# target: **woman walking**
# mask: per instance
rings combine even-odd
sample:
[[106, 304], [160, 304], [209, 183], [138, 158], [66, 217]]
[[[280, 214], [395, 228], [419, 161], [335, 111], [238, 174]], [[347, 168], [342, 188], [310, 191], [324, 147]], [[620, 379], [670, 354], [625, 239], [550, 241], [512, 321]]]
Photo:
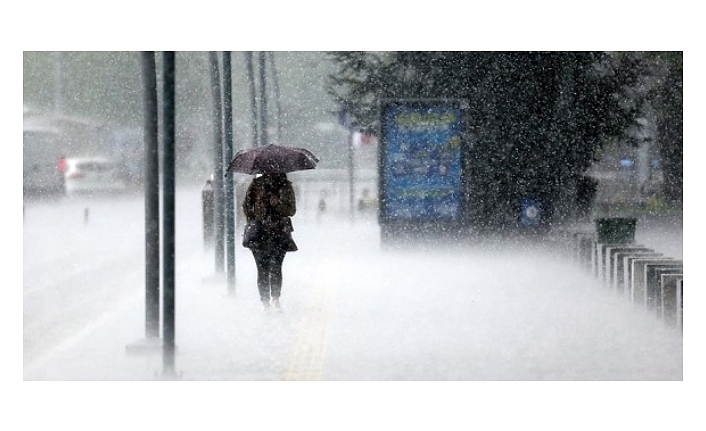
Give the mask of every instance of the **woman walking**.
[[294, 190], [291, 183], [287, 178], [286, 174], [272, 174], [266, 173], [253, 179], [247, 190], [243, 203], [243, 209], [246, 219], [246, 226], [254, 226], [256, 231], [254, 237], [250, 239], [246, 237], [243, 245], [251, 249], [254, 257], [257, 269], [257, 285], [264, 310], [268, 310], [271, 306], [279, 310], [280, 306], [279, 301], [282, 283], [282, 263], [287, 252], [298, 250], [291, 234], [293, 230], [291, 218], [296, 212], [296, 204]]

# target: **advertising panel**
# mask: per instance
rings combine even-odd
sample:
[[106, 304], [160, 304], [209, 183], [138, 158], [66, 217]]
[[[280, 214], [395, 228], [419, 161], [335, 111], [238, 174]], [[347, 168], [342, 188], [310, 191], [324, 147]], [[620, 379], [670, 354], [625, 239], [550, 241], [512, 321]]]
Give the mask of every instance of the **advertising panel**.
[[386, 102], [381, 105], [380, 184], [380, 213], [381, 223], [389, 220], [402, 221], [458, 221], [461, 215], [461, 154], [462, 132], [462, 107], [459, 101], [396, 101]]

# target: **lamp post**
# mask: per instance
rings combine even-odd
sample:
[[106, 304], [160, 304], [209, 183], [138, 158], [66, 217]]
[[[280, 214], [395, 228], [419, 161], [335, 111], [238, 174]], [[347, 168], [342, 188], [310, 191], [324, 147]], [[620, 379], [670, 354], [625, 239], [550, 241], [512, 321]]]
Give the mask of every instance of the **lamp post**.
[[222, 106], [221, 99], [221, 83], [218, 56], [216, 52], [209, 52], [212, 100], [214, 128], [213, 129], [213, 152], [214, 176], [213, 180], [214, 196], [214, 233], [215, 267], [216, 273], [222, 273], [224, 269], [224, 245], [223, 200], [223, 179], [224, 175], [223, 162]]
[[163, 52], [163, 113], [164, 123], [163, 146], [163, 183], [162, 204], [164, 215], [162, 220], [163, 242], [163, 347], [163, 369], [165, 375], [173, 375], [175, 371], [175, 249], [175, 56], [174, 52]]
[[[235, 245], [234, 210], [234, 193], [232, 176], [228, 175], [225, 181], [225, 195], [226, 235], [227, 277], [228, 291], [230, 295], [235, 295]], [[232, 105], [231, 64], [231, 52], [223, 52], [223, 84], [224, 144], [224, 158], [225, 164], [229, 163], [233, 156]]]

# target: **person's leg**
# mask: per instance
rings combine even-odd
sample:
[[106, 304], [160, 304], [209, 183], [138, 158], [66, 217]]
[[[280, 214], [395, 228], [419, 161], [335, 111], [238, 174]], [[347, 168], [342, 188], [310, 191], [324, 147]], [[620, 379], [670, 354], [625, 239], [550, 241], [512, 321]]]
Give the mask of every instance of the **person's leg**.
[[282, 250], [278, 250], [271, 255], [270, 262], [270, 271], [271, 291], [271, 295], [274, 303], [279, 306], [279, 298], [281, 293], [282, 281], [282, 268], [283, 262], [286, 252]]
[[260, 298], [263, 303], [269, 304], [270, 298], [270, 284], [269, 257], [266, 253], [257, 250], [253, 250], [253, 254], [257, 269], [257, 284]]

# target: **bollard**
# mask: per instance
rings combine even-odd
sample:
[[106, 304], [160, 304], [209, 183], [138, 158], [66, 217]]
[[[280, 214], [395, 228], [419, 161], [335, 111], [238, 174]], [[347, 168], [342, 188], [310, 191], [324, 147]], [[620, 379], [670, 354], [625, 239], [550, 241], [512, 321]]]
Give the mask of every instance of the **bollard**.
[[208, 246], [212, 245], [214, 240], [214, 192], [212, 182], [211, 180], [207, 180], [202, 192], [202, 214], [203, 236], [204, 244]]
[[624, 292], [625, 286], [624, 282], [625, 258], [630, 257], [659, 257], [663, 255], [648, 248], [643, 249], [620, 251], [616, 252], [613, 257], [612, 274], [612, 281], [614, 289], [620, 292]]
[[595, 248], [595, 273], [594, 273], [598, 280], [604, 283], [606, 276], [607, 272], [609, 269], [609, 263], [607, 259], [609, 255], [609, 250], [623, 246], [625, 245], [621, 243], [596, 243]]
[[631, 280], [630, 284], [631, 298], [632, 302], [644, 305], [647, 303], [647, 298], [645, 280], [645, 271], [646, 265], [653, 264], [660, 264], [677, 262], [672, 258], [667, 257], [663, 258], [641, 258], [633, 259], [631, 263]]
[[683, 279], [679, 279], [676, 283], [676, 293], [677, 297], [676, 306], [676, 317], [677, 327], [683, 331]]
[[659, 258], [663, 255], [659, 254], [656, 256], [649, 255], [645, 255], [640, 253], [636, 253], [623, 257], [623, 272], [622, 276], [623, 280], [623, 289], [626, 297], [632, 302], [633, 298], [633, 291], [632, 287], [633, 279], [633, 261], [640, 259]]
[[667, 323], [672, 325], [677, 326], [677, 290], [678, 282], [683, 281], [683, 274], [662, 274], [660, 284], [662, 309], [661, 314], [662, 319]]
[[628, 246], [622, 245], [609, 245], [604, 248], [604, 255], [602, 260], [603, 266], [603, 274], [602, 283], [606, 286], [612, 289], [614, 286], [614, 276], [616, 264], [615, 259], [616, 254], [620, 252], [652, 251], [641, 245]]
[[595, 234], [584, 234], [586, 233], [578, 235], [578, 257], [584, 269], [588, 272], [592, 272], [594, 263], [593, 255], [593, 251], [595, 242]]
[[675, 261], [674, 263], [664, 264], [649, 264], [645, 266], [645, 279], [646, 301], [646, 305], [648, 309], [656, 311], [660, 317], [663, 313], [663, 290], [661, 285], [662, 281], [662, 275], [671, 274], [683, 274], [683, 261]]
[[90, 212], [89, 207], [85, 207], [83, 214], [83, 218], [84, 226], [87, 226], [89, 222], [89, 214]]

